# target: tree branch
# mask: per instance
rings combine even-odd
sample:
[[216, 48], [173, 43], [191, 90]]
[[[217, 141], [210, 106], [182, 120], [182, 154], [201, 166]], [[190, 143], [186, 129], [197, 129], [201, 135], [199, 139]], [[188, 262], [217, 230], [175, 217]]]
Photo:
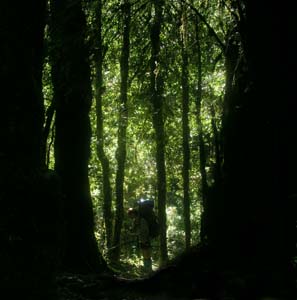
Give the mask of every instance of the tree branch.
[[226, 46], [225, 45], [220, 39], [214, 30], [210, 25], [205, 18], [193, 5], [189, 3], [185, 0], [181, 0], [181, 2], [182, 2], [188, 6], [188, 7], [194, 11], [194, 12], [206, 26], [208, 28], [209, 32], [215, 39], [222, 51], [225, 51]]

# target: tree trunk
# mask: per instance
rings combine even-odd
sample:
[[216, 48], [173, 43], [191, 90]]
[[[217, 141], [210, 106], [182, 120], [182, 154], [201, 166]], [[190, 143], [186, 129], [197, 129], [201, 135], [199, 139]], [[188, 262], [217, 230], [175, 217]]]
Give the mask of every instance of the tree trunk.
[[89, 115], [91, 100], [90, 70], [88, 60], [88, 54], [85, 44], [85, 18], [80, 1], [63, 0], [59, 1], [52, 0], [51, 5], [52, 76], [56, 106], [55, 164], [55, 169], [60, 176], [65, 199], [65, 220], [66, 224], [65, 243], [65, 253], [62, 264], [62, 269], [80, 272], [101, 272], [105, 267], [105, 263], [100, 255], [94, 233], [94, 225], [92, 205], [89, 187], [88, 172], [88, 164], [90, 152], [90, 137], [91, 133]]
[[121, 232], [123, 220], [123, 188], [125, 172], [126, 150], [126, 135], [128, 120], [127, 93], [128, 87], [129, 65], [130, 39], [130, 21], [131, 17], [130, 10], [130, 5], [129, 0], [125, 0], [123, 7], [123, 40], [121, 58], [120, 62], [121, 74], [121, 90], [118, 122], [119, 126], [118, 131], [118, 147], [116, 155], [117, 161], [116, 184], [116, 206], [115, 221], [113, 245], [114, 249], [113, 254], [113, 259], [117, 261], [120, 256], [120, 246]]
[[[284, 133], [287, 129], [281, 116], [285, 114], [285, 102], [289, 97], [290, 85], [292, 81], [288, 69], [291, 64], [287, 51], [290, 47], [289, 41], [284, 34], [287, 29], [287, 20], [288, 14], [283, 8], [276, 4], [272, 4], [267, 10], [256, 3], [247, 3], [246, 28], [247, 35], [245, 64], [239, 69], [241, 77], [235, 75], [235, 83], [233, 87], [234, 99], [225, 102], [228, 113], [224, 130], [224, 177], [223, 202], [217, 222], [217, 242], [215, 246], [223, 257], [224, 262], [230, 267], [254, 273], [263, 274], [262, 278], [274, 280], [273, 275], [287, 285], [289, 281], [285, 278], [292, 267], [291, 261], [296, 250], [295, 243], [296, 222], [293, 202], [286, 193], [287, 189], [286, 166], [286, 139]], [[239, 80], [244, 76], [246, 80], [244, 87]], [[275, 15], [279, 16], [277, 26], [275, 26]], [[292, 162], [296, 162], [295, 156], [289, 158]]]
[[151, 68], [150, 76], [151, 82], [151, 100], [153, 111], [152, 110], [153, 120], [153, 126], [155, 131], [156, 145], [156, 159], [157, 173], [158, 215], [160, 226], [160, 266], [164, 265], [168, 259], [167, 247], [166, 218], [166, 180], [165, 157], [165, 142], [164, 131], [163, 108], [163, 82], [160, 58], [160, 35], [162, 20], [163, 0], [153, 0], [154, 16], [150, 34], [151, 40], [151, 60], [150, 64]]
[[203, 134], [203, 127], [201, 119], [201, 112], [202, 90], [202, 62], [201, 57], [202, 55], [200, 46], [199, 27], [199, 19], [197, 16], [195, 19], [195, 29], [197, 48], [197, 90], [195, 99], [196, 113], [196, 120], [198, 131], [199, 158], [199, 166], [201, 177], [201, 189], [202, 205], [203, 209], [201, 218], [201, 222], [200, 237], [202, 241], [206, 238], [207, 232], [206, 234], [208, 223], [208, 206], [207, 197], [208, 187], [206, 169], [206, 158], [204, 141]]
[[103, 185], [103, 213], [105, 225], [106, 239], [106, 243], [107, 249], [110, 249], [112, 240], [112, 190], [110, 180], [110, 167], [108, 158], [105, 153], [104, 148], [104, 132], [102, 104], [103, 84], [103, 61], [104, 57], [103, 52], [102, 29], [102, 4], [101, 0], [97, 1], [96, 13], [95, 11], [96, 19], [95, 31], [96, 41], [96, 51], [94, 56], [95, 58], [94, 65], [95, 63], [96, 77], [95, 85], [96, 93], [95, 97], [96, 99], [96, 119], [97, 151], [97, 155], [100, 161], [102, 167]]
[[211, 117], [212, 131], [214, 136], [213, 140], [214, 140], [215, 163], [213, 171], [214, 186], [215, 185], [222, 179], [221, 172], [222, 161], [221, 144], [220, 134], [216, 123], [216, 119], [215, 110], [213, 105], [211, 105], [210, 109]]
[[[29, 1], [27, 6], [22, 3], [16, 7], [6, 4], [1, 4], [1, 19], [3, 24], [1, 31], [1, 73], [2, 95], [9, 95], [9, 98], [2, 97], [2, 103], [0, 119], [1, 129], [0, 135], [1, 139], [0, 153], [2, 159], [6, 160], [5, 164], [13, 163], [15, 167], [32, 169], [41, 167], [41, 155], [40, 151], [42, 136], [42, 129], [44, 118], [44, 111], [41, 80], [42, 76], [43, 52], [43, 34], [45, 19], [45, 1], [41, 1], [36, 8], [36, 17], [32, 12], [34, 5], [33, 1]], [[15, 26], [9, 26], [10, 22], [16, 22]], [[24, 26], [28, 27], [27, 31]]]
[[58, 199], [53, 197], [54, 191], [43, 176], [44, 174], [41, 170], [43, 163], [41, 157], [42, 131], [44, 116], [42, 89], [43, 39], [44, 33], [46, 1], [32, 1], [8, 2], [2, 1], [0, 5], [0, 37], [1, 41], [0, 54], [1, 67], [0, 72], [1, 91], [0, 128], [0, 203], [1, 207], [0, 212], [0, 290], [5, 291], [10, 299], [18, 298], [21, 293], [23, 299], [48, 299], [47, 295], [52, 286], [57, 258], [54, 254], [53, 248], [59, 247], [55, 242], [56, 226], [56, 215], [55, 204]]
[[52, 125], [54, 122], [55, 108], [55, 104], [53, 100], [52, 101], [49, 107], [47, 108], [46, 113], [46, 117], [45, 124], [43, 130], [42, 140], [41, 153], [42, 161], [44, 165], [45, 165], [47, 169], [49, 164], [50, 158], [50, 153], [49, 155], [50, 149], [50, 144], [48, 147], [48, 140], [53, 126], [54, 128], [54, 125]]
[[183, 201], [185, 232], [185, 241], [186, 249], [190, 249], [191, 239], [191, 233], [190, 210], [189, 181], [190, 159], [190, 154], [189, 137], [190, 133], [188, 116], [189, 114], [189, 76], [188, 67], [189, 63], [188, 59], [187, 40], [187, 17], [186, 8], [182, 7], [181, 25], [182, 27], [181, 39], [182, 61], [182, 76], [181, 80], [182, 88], [182, 118], [183, 140], [183, 173], [182, 171], [183, 179]]

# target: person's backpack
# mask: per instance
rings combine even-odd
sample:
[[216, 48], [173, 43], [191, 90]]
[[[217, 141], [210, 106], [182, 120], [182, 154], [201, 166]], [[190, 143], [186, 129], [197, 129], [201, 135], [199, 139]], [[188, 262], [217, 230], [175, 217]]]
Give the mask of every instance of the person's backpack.
[[148, 222], [150, 235], [151, 238], [156, 238], [159, 234], [159, 223], [156, 215], [154, 211], [154, 201], [152, 200], [146, 200], [142, 199], [137, 202], [138, 203], [139, 215], [145, 219]]

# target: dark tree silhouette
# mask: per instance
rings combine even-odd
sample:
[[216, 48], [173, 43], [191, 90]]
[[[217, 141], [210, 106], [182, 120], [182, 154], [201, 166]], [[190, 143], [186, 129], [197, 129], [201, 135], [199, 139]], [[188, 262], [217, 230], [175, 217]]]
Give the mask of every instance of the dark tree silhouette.
[[58, 188], [56, 179], [49, 173], [44, 172], [41, 168], [43, 164], [41, 157], [42, 131], [43, 121], [43, 105], [41, 80], [43, 57], [43, 34], [45, 22], [45, 15], [46, 1], [28, 1], [19, 3], [7, 2], [0, 2], [0, 36], [1, 40], [0, 53], [1, 66], [0, 71], [1, 92], [2, 90], [0, 117], [0, 194], [0, 291], [6, 290], [12, 300], [16, 293], [21, 293], [23, 299], [40, 299], [45, 292], [44, 299], [48, 299], [49, 290], [52, 282], [52, 277], [57, 259], [56, 255], [58, 218], [57, 211]]
[[43, 105], [41, 80], [43, 57], [43, 33], [45, 21], [45, 4], [43, 0], [36, 8], [36, 16], [33, 17], [33, 1], [29, 1], [26, 5], [22, 3], [17, 10], [13, 5], [1, 3], [1, 81], [2, 91], [1, 104], [2, 104], [0, 117], [1, 121], [1, 158], [7, 165], [11, 163], [16, 167], [23, 168], [27, 167], [31, 169], [37, 168], [41, 165], [40, 153], [43, 119]]
[[[290, 47], [288, 19], [289, 15], [286, 9], [273, 4], [268, 7], [262, 7], [254, 3], [245, 3], [240, 7], [241, 19], [238, 30], [240, 34], [243, 47], [243, 54], [236, 53], [237, 49], [231, 44], [233, 56], [236, 60], [237, 68], [235, 75], [235, 81], [228, 91], [225, 103], [226, 109], [223, 132], [224, 150], [223, 182], [217, 186], [216, 194], [212, 200], [215, 213], [215, 234], [211, 238], [214, 247], [218, 252], [224, 267], [236, 269], [242, 272], [256, 274], [270, 280], [271, 289], [281, 288], [273, 283], [285, 284], [288, 275], [292, 269], [292, 258], [295, 252], [295, 229], [296, 215], [294, 211], [294, 203], [287, 193], [286, 158], [286, 122], [283, 118], [286, 112], [286, 107], [292, 79], [287, 70], [290, 64], [288, 51]], [[297, 160], [293, 157], [288, 157], [293, 163]], [[275, 15], [280, 16], [276, 22]], [[291, 190], [291, 195], [296, 193]]]
[[80, 1], [63, 0], [63, 1], [51, 1], [51, 21], [52, 73], [54, 92], [54, 100], [56, 105], [55, 140], [55, 168], [61, 179], [62, 188], [65, 196], [64, 202], [65, 212], [65, 253], [62, 263], [62, 269], [79, 271], [99, 272], [105, 268], [105, 264], [99, 252], [94, 233], [93, 215], [88, 178], [88, 164], [90, 152], [90, 137], [91, 133], [89, 115], [92, 95], [90, 81], [90, 69], [85, 41], [85, 18]]

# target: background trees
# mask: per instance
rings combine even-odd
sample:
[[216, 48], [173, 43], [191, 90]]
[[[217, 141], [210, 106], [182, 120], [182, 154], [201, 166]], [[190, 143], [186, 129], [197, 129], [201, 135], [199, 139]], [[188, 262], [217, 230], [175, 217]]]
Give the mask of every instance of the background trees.
[[[233, 5], [219, 4], [214, 1], [175, 4], [167, 1], [107, 2], [93, 1], [82, 6], [87, 19], [87, 35], [79, 35], [82, 48], [84, 39], [90, 49], [93, 96], [97, 105], [91, 106], [85, 95], [78, 100], [77, 86], [83, 87], [81, 76], [89, 78], [88, 72], [79, 72], [79, 58], [87, 71], [90, 62], [82, 58], [87, 57], [86, 47], [79, 54], [78, 39], [70, 38], [74, 31], [69, 36], [69, 47], [65, 41], [59, 41], [59, 36], [52, 36], [53, 49], [67, 46], [72, 57], [77, 52], [78, 58], [72, 59], [70, 55], [66, 55], [64, 64], [52, 62], [53, 74], [68, 75], [63, 80], [52, 78], [54, 85], [70, 80], [66, 87], [74, 83], [73, 94], [79, 104], [76, 113], [81, 119], [83, 103], [86, 108], [84, 126], [88, 126], [87, 116], [90, 115], [93, 136], [88, 140], [88, 128], [82, 136], [87, 139], [76, 147], [87, 146], [91, 141], [91, 155], [89, 169], [90, 186], [96, 218], [96, 234], [101, 249], [111, 260], [119, 260], [121, 243], [131, 246], [127, 242], [131, 237], [127, 230], [129, 225], [123, 212], [142, 196], [155, 199], [162, 229], [158, 253], [161, 257], [161, 263], [166, 263], [168, 255], [172, 256], [200, 240], [199, 231], [203, 239], [208, 240], [215, 219], [210, 198], [216, 187], [211, 187], [221, 176], [222, 149], [224, 145], [220, 136], [221, 120], [229, 120], [230, 94], [234, 94], [234, 79], [238, 71], [237, 67], [243, 56], [241, 52], [242, 42], [239, 36], [239, 20], [246, 14]], [[68, 74], [65, 67], [67, 59], [78, 65]], [[70, 123], [65, 117], [61, 117], [63, 131]], [[58, 155], [62, 151], [56, 146], [56, 169], [60, 165]], [[56, 123], [56, 145], [59, 137], [59, 129]], [[72, 24], [71, 15], [62, 22]], [[86, 79], [83, 90], [87, 91], [88, 79]], [[85, 156], [84, 169], [89, 158]], [[71, 173], [72, 163], [66, 169]], [[70, 96], [66, 90], [60, 94]], [[76, 129], [71, 132], [76, 139]], [[113, 251], [114, 257], [107, 255]], [[73, 52], [74, 45], [78, 50]], [[80, 80], [72, 80], [71, 76]]]
[[[231, 19], [227, 8], [221, 7], [216, 19], [207, 20], [208, 11], [216, 11], [216, 3], [202, 3], [199, 7], [197, 3], [178, 5], [167, 2], [140, 1], [133, 3], [110, 1], [103, 4], [96, 1], [85, 7], [91, 33], [88, 39], [92, 48], [94, 83], [94, 90], [97, 96], [97, 117], [91, 110], [91, 118], [94, 126], [97, 118], [97, 135], [92, 138], [92, 149], [96, 148], [101, 165], [97, 161], [96, 155], [92, 154], [90, 169], [91, 189], [97, 214], [98, 234], [99, 239], [103, 244], [105, 235], [106, 241], [103, 251], [120, 250], [120, 226], [116, 225], [116, 231], [112, 230], [112, 223], [121, 224], [120, 218], [113, 213], [124, 211], [138, 199], [142, 197], [149, 197], [155, 199], [163, 230], [160, 247], [163, 262], [167, 260], [167, 243], [169, 243], [169, 256], [181, 251], [186, 246], [178, 241], [184, 240], [185, 229], [183, 224], [187, 224], [187, 246], [190, 246], [190, 222], [192, 222], [193, 243], [199, 240], [200, 223], [199, 219], [202, 199], [206, 197], [208, 181], [211, 186], [213, 179], [212, 170], [221, 168], [216, 161], [220, 146], [218, 131], [222, 109], [222, 101], [224, 85], [223, 44], [226, 28], [225, 20]], [[122, 232], [122, 242], [127, 243], [129, 225], [124, 217]], [[130, 25], [126, 27], [124, 17], [130, 4]], [[127, 79], [126, 91], [121, 90]], [[123, 99], [120, 107], [117, 99]], [[127, 52], [130, 58], [127, 66]], [[185, 211], [182, 209], [185, 197]], [[118, 191], [112, 196], [111, 190]], [[192, 58], [187, 64], [187, 56]], [[129, 123], [126, 115], [129, 110]], [[170, 221], [165, 220], [169, 213]], [[115, 240], [111, 248], [111, 239]], [[105, 230], [101, 229], [104, 222]], [[125, 74], [125, 78], [119, 74]]]

